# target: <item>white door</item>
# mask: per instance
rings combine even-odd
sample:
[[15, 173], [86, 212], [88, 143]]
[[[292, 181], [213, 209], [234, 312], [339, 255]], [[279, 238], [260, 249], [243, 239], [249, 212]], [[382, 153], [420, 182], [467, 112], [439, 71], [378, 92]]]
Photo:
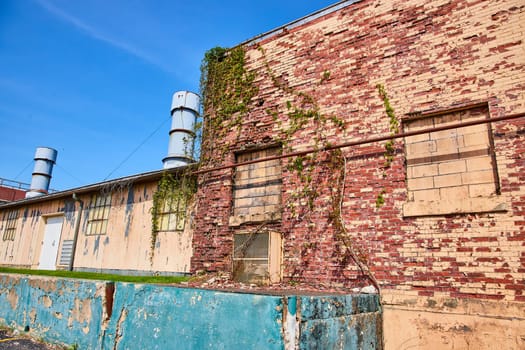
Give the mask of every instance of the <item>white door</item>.
[[56, 270], [56, 263], [63, 221], [63, 216], [57, 217], [49, 217], [46, 222], [44, 233], [44, 239], [42, 243], [42, 247], [41, 252], [38, 268], [46, 270]]

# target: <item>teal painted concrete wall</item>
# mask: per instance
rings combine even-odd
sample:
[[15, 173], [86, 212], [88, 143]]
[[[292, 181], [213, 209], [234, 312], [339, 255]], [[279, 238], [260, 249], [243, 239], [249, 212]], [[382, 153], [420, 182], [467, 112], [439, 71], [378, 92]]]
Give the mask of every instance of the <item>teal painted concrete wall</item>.
[[113, 315], [108, 328], [114, 331], [106, 333], [104, 349], [112, 349], [113, 344], [117, 344], [117, 349], [134, 349], [136, 344], [142, 344], [148, 349], [284, 349], [281, 333], [282, 327], [282, 298], [277, 296], [266, 296], [250, 294], [230, 293], [206, 290], [177, 288], [151, 285], [137, 285], [118, 282], [116, 286], [117, 293], [114, 302], [114, 310], [119, 310], [119, 315]]
[[78, 344], [81, 349], [96, 348], [91, 345], [98, 345], [101, 332], [105, 282], [98, 282], [79, 280], [37, 277], [26, 278], [18, 275], [0, 275], [0, 323], [21, 329], [28, 329], [33, 334], [40, 336], [49, 341], [70, 344]]
[[301, 323], [299, 349], [377, 349], [381, 347], [380, 341], [382, 333], [382, 322], [379, 301], [377, 295], [347, 295], [312, 297], [301, 297], [301, 308], [300, 315]]
[[0, 275], [0, 323], [22, 329], [27, 326], [33, 334], [46, 340], [79, 345], [79, 349], [297, 349], [381, 349], [381, 315], [377, 295], [306, 296], [302, 295], [265, 295], [227, 292], [166, 286], [79, 280], [15, 275]]

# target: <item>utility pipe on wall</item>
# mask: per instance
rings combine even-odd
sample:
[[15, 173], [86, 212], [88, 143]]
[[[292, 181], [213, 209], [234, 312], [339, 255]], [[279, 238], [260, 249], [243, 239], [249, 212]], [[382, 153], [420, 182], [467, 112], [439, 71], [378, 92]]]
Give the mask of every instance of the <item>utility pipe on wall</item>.
[[293, 157], [302, 156], [316, 152], [326, 151], [360, 145], [384, 141], [429, 133], [457, 128], [503, 121], [525, 117], [525, 113], [520, 113], [504, 116], [470, 121], [430, 128], [407, 132], [403, 132], [391, 135], [386, 135], [373, 137], [366, 139], [362, 139], [334, 145], [301, 151], [293, 152], [280, 155], [267, 157], [236, 163], [205, 169], [203, 169], [192, 172], [192, 174], [203, 174], [226, 169], [268, 161]]
[[75, 255], [78, 237], [80, 225], [81, 217], [83, 211], [84, 203], [82, 200], [77, 197], [76, 193], [72, 193], [72, 197], [74, 201], [79, 203], [79, 208], [75, 222], [74, 233], [72, 245], [71, 257], [69, 263], [68, 269], [69, 271], [73, 271]]

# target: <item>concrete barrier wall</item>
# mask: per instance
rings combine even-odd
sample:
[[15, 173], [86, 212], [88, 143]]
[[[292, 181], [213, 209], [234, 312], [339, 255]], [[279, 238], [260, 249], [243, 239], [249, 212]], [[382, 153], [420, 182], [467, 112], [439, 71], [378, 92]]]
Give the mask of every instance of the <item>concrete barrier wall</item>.
[[131, 349], [136, 348], [136, 344], [142, 344], [145, 349], [283, 349], [281, 333], [282, 323], [282, 297], [220, 292], [207, 290], [178, 288], [152, 285], [141, 285], [117, 283], [112, 315], [104, 341], [104, 349]]
[[382, 335], [382, 321], [378, 303], [377, 295], [368, 295], [347, 295], [315, 297], [301, 297], [300, 330], [300, 349], [374, 349], [381, 348], [378, 344]]
[[99, 349], [98, 345], [105, 317], [103, 316], [105, 308], [107, 283], [81, 280], [47, 278], [39, 277], [26, 277], [18, 275], [0, 275], [0, 323], [22, 330], [26, 329], [32, 334], [48, 341], [79, 345], [79, 349]]
[[0, 323], [21, 329], [28, 328], [31, 333], [48, 341], [77, 344], [80, 349], [253, 349], [381, 349], [381, 314], [377, 295], [351, 295], [325, 296], [248, 294], [166, 286], [79, 280], [15, 275], [0, 275]]

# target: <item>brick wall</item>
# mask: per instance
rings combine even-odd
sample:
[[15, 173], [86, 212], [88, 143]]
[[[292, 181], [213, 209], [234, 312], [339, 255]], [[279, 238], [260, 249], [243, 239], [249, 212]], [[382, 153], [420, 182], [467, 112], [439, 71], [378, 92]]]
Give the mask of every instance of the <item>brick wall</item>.
[[3, 202], [8, 202], [17, 200], [22, 199], [25, 197], [25, 190], [15, 189], [16, 188], [5, 187], [0, 185], [0, 203]]
[[[525, 112], [525, 45], [523, 41], [525, 6], [522, 1], [360, 1], [294, 28], [247, 45], [247, 65], [257, 76], [255, 82], [260, 89], [250, 112], [243, 119], [241, 132], [233, 131], [222, 139], [230, 150], [223, 163], [234, 162], [234, 154], [248, 145], [264, 147], [283, 139], [283, 128], [290, 124], [286, 101], [301, 104], [297, 96], [276, 87], [276, 79], [293, 90], [312, 95], [323, 115], [336, 115], [344, 121], [345, 127], [341, 132], [330, 122], [320, 125], [312, 119], [289, 139], [283, 152], [304, 150], [314, 145], [321, 132], [326, 141], [333, 144], [387, 134], [390, 126], [375, 85], [383, 83], [399, 119], [415, 112], [445, 111], [454, 107], [484, 104], [490, 117]], [[348, 234], [382, 287], [408, 295], [466, 297], [525, 302], [525, 197], [524, 118], [491, 125], [501, 195], [491, 193], [504, 210], [446, 214], [405, 216], [402, 208], [410, 199], [407, 191], [404, 142], [395, 142], [396, 153], [390, 168], [384, 168], [383, 144], [367, 144], [342, 150], [345, 158], [344, 172], [334, 171], [327, 154], [320, 153], [315, 160], [312, 186], [318, 193], [311, 208], [303, 201], [290, 205], [299, 183], [297, 173], [286, 167], [288, 160], [283, 160], [282, 220], [264, 223], [268, 228], [283, 233], [283, 281], [300, 281], [311, 285], [350, 286], [366, 282], [334, 228], [333, 207], [334, 184], [344, 183], [344, 194], [340, 208]], [[232, 233], [256, 228], [260, 223], [247, 223], [239, 227], [230, 227], [228, 220], [231, 214], [233, 170], [223, 170], [201, 175], [194, 238], [193, 271], [231, 271]], [[377, 196], [382, 192], [386, 203], [376, 208]], [[212, 150], [207, 155], [219, 159], [220, 155]]]

